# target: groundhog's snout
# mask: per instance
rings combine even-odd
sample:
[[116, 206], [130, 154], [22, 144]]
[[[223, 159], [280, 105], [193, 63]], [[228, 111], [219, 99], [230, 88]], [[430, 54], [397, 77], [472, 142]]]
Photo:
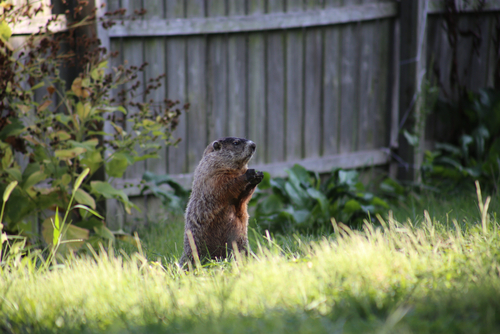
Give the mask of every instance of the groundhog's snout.
[[249, 145], [248, 145], [250, 148], [252, 152], [254, 152], [256, 148], [256, 144], [254, 142], [250, 141], [249, 140]]

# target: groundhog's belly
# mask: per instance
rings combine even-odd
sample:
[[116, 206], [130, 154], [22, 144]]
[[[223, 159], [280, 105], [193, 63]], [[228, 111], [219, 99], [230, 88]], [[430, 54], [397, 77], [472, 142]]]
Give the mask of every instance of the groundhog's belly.
[[243, 247], [243, 238], [246, 234], [246, 225], [238, 215], [234, 206], [230, 206], [222, 212], [218, 214], [205, 231], [204, 239], [207, 243], [206, 246], [211, 258], [218, 257], [216, 258], [227, 257], [229, 250], [233, 249], [234, 243], [239, 249]]

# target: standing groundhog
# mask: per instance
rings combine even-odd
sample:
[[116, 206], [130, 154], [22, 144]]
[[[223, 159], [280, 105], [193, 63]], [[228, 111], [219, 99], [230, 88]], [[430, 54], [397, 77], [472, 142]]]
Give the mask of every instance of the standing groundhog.
[[248, 168], [247, 164], [255, 152], [256, 144], [249, 140], [241, 138], [227, 137], [212, 142], [205, 150], [202, 158], [194, 173], [192, 191], [185, 215], [184, 253], [180, 261], [181, 265], [193, 260], [193, 253], [189, 241], [188, 232], [192, 234], [198, 254], [200, 259], [213, 258], [225, 258], [232, 250], [234, 243], [243, 253], [248, 253], [249, 248], [247, 234], [248, 218], [247, 205], [256, 187], [263, 180], [263, 173]]

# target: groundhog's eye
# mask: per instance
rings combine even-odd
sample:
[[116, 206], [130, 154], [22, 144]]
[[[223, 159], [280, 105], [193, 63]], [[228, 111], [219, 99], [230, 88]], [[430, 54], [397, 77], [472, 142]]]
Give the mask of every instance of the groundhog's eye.
[[234, 141], [233, 144], [234, 145], [236, 146], [240, 144], [240, 142], [238, 141]]

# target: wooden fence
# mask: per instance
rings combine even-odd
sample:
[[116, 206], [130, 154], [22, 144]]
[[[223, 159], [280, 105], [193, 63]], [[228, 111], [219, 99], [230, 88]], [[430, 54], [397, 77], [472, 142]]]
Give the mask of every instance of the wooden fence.
[[[440, 0], [206, 0], [94, 0], [100, 15], [125, 7], [128, 13], [145, 8], [147, 13], [139, 19], [118, 20], [116, 25], [107, 30], [97, 27], [99, 38], [108, 50], [121, 52], [114, 65], [126, 61], [133, 65], [148, 63], [142, 82], [166, 72], [161, 90], [154, 92], [153, 98], [158, 101], [168, 98], [191, 104], [190, 111], [183, 115], [175, 136], [183, 139], [177, 147], [165, 147], [161, 153], [161, 159], [144, 161], [133, 166], [117, 184], [138, 183], [146, 169], [158, 174], [170, 174], [184, 185], [189, 187], [193, 172], [207, 144], [222, 136], [245, 137], [257, 142], [257, 153], [250, 166], [276, 175], [284, 175], [284, 169], [298, 162], [312, 170], [325, 173], [335, 167], [352, 168], [377, 165], [388, 165], [396, 152], [407, 164], [399, 164], [403, 172], [419, 165], [418, 151], [401, 138], [401, 130], [412, 127], [419, 110], [422, 80], [436, 73], [431, 66], [439, 66], [439, 79], [443, 81], [450, 69], [450, 50], [444, 22], [444, 1]], [[478, 24], [484, 41], [475, 53], [465, 52], [458, 65], [461, 71], [470, 77], [468, 84], [473, 87], [493, 86], [493, 71], [498, 61], [498, 15], [500, 0], [488, 0], [482, 3], [481, 14], [474, 14], [478, 6], [475, 1], [455, 1], [457, 8], [465, 13], [460, 16], [460, 27], [475, 29]], [[121, 226], [129, 220], [115, 203], [111, 200], [108, 204], [108, 219]], [[146, 197], [133, 199], [143, 210], [143, 214], [156, 212], [161, 205], [153, 199]], [[432, 141], [442, 129], [430, 121], [423, 147], [432, 147]], [[136, 187], [125, 189], [131, 197], [139, 195]], [[462, 48], [468, 50], [472, 47], [465, 36]]]

